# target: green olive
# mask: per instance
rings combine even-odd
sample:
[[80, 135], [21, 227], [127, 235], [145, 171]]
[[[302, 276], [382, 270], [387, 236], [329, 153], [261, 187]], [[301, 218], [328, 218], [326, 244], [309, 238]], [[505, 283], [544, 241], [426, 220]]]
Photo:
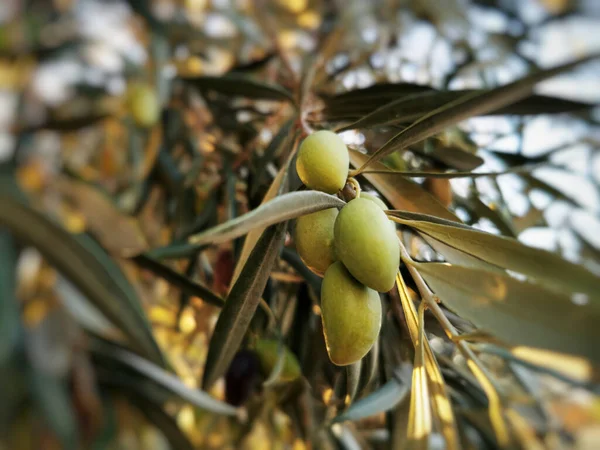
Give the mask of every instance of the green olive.
[[149, 128], [156, 124], [160, 118], [161, 108], [159, 100], [154, 89], [151, 85], [139, 82], [135, 82], [130, 85], [127, 95], [127, 99], [129, 111], [137, 125], [143, 128]]
[[346, 204], [339, 213], [334, 226], [334, 247], [337, 256], [356, 279], [367, 286], [381, 292], [387, 292], [393, 288], [400, 261], [400, 250], [398, 238], [394, 228], [389, 225], [390, 221], [380, 206], [373, 201], [359, 197]]
[[330, 265], [336, 260], [333, 246], [334, 236], [334, 226], [338, 213], [337, 208], [330, 208], [300, 217], [296, 220], [295, 233], [294, 232], [296, 248], [299, 255], [305, 264], [316, 274], [322, 276]]
[[[363, 198], [373, 201], [375, 203], [380, 206], [380, 207], [383, 211], [387, 211], [388, 209], [387, 205], [385, 204], [381, 198], [372, 193], [363, 191], [360, 193], [360, 197]], [[395, 234], [396, 231], [396, 226], [394, 222], [390, 220], [388, 220], [390, 228], [392, 229]]]
[[382, 311], [379, 295], [376, 291], [365, 286], [356, 280], [348, 271], [341, 262], [337, 261], [330, 266], [326, 272], [323, 281], [321, 291], [321, 310], [327, 351], [332, 362], [337, 365], [342, 366], [351, 364], [359, 360], [366, 355], [376, 341], [380, 331]]
[[297, 172], [301, 180], [308, 188], [334, 194], [344, 187], [347, 178], [349, 167], [349, 155], [347, 147], [339, 136], [333, 132], [325, 130], [321, 130], [310, 135], [303, 141], [299, 149], [296, 165]]
[[385, 211], [389, 209], [388, 208], [386, 204], [377, 196], [376, 195], [369, 192], [362, 191], [360, 194], [360, 198], [364, 198], [370, 200], [374, 202], [381, 207], [381, 209]]
[[[266, 377], [270, 374], [276, 365], [279, 357], [279, 343], [277, 340], [265, 339], [261, 339], [256, 342], [255, 351], [259, 358], [262, 372]], [[283, 367], [279, 375], [279, 381], [291, 381], [301, 376], [301, 369], [296, 357], [286, 346], [283, 346], [284, 358]]]

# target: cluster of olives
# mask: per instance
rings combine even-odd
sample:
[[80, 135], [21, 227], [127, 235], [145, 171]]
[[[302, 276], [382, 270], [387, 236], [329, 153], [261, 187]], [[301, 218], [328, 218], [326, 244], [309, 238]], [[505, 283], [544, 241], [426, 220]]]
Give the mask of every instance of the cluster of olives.
[[[381, 324], [381, 305], [378, 292], [387, 292], [393, 288], [399, 264], [400, 250], [395, 226], [385, 214], [386, 206], [377, 196], [363, 192], [351, 200], [340, 210], [331, 208], [297, 218], [295, 230], [295, 243], [299, 255], [307, 266], [315, 273], [324, 277], [321, 294], [321, 308], [325, 339], [330, 359], [336, 365], [349, 365], [361, 359], [371, 348], [378, 336]], [[347, 182], [349, 166], [349, 155], [347, 147], [337, 134], [324, 130], [313, 133], [302, 142], [298, 154], [296, 167], [299, 177], [308, 188], [334, 194], [341, 190]]]

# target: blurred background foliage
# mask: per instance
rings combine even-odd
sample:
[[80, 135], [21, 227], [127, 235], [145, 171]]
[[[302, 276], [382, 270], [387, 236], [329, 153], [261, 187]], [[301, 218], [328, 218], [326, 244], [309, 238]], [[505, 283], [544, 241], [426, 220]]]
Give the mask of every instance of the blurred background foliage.
[[[284, 229], [276, 231], [286, 243], [278, 259], [273, 235], [257, 244], [267, 257], [249, 252], [260, 231], [215, 245], [190, 243], [188, 237], [241, 216], [284, 190], [282, 179], [299, 138], [316, 128], [338, 129], [351, 149], [372, 154], [407, 124], [457, 98], [451, 91], [492, 88], [549, 67], [600, 51], [600, 3], [594, 0], [388, 0], [366, 1], [264, 0], [2, 0], [0, 16], [0, 449], [326, 448], [444, 448], [444, 414], [434, 417], [433, 431], [424, 442], [406, 442], [412, 364], [418, 290], [407, 271], [404, 295], [390, 292], [380, 342], [360, 365], [341, 371], [326, 359], [318, 307], [320, 280], [301, 263]], [[491, 116], [473, 118], [382, 159], [388, 169], [416, 173], [416, 185], [385, 182], [385, 175], [365, 173], [365, 186], [372, 185], [396, 209], [460, 220], [476, 228], [549, 250], [600, 274], [600, 110], [600, 61], [595, 61], [538, 85], [537, 95]], [[424, 313], [426, 335], [451, 400], [463, 448], [599, 448], [600, 414], [596, 368], [586, 359], [522, 347], [504, 347], [483, 333], [468, 340], [494, 387], [485, 386], [429, 311]], [[234, 280], [249, 280], [234, 293], [263, 300], [251, 321], [248, 335], [227, 371], [207, 392], [201, 390], [212, 330]], [[442, 260], [453, 249], [434, 239], [426, 242], [403, 230], [412, 257], [420, 261]], [[278, 341], [273, 371], [265, 371], [250, 350], [259, 336]], [[430, 91], [430, 104], [421, 97], [382, 117], [369, 114], [392, 101]], [[131, 91], [144, 85], [159, 104], [145, 103], [137, 114], [131, 108]], [[513, 173], [487, 177], [435, 178], [426, 174], [473, 171]], [[292, 352], [302, 371], [302, 378], [288, 380], [285, 351]], [[461, 333], [478, 333], [469, 322], [444, 309], [444, 314]], [[488, 411], [501, 411], [512, 439], [505, 442]], [[239, 278], [243, 261], [256, 263], [253, 277]], [[352, 165], [361, 165], [361, 153], [355, 153]], [[573, 302], [587, 303], [587, 296], [574, 296]], [[290, 170], [290, 187], [300, 184]], [[411, 304], [415, 320], [404, 316]]]

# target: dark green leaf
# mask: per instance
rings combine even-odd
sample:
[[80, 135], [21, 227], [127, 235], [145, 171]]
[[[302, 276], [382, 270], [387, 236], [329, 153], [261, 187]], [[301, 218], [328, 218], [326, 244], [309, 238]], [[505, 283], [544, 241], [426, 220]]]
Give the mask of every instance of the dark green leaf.
[[17, 256], [12, 238], [7, 231], [0, 229], [0, 337], [0, 366], [3, 366], [12, 354], [19, 336], [19, 303], [16, 297], [16, 260]]
[[262, 228], [307, 214], [329, 208], [337, 207], [341, 208], [346, 203], [334, 196], [317, 191], [301, 191], [281, 195], [263, 204], [257, 208], [239, 217], [219, 225], [202, 233], [190, 237], [189, 242], [196, 245], [208, 243], [215, 244], [225, 242], [245, 234], [249, 231], [256, 228]]
[[515, 103], [530, 95], [535, 85], [542, 81], [560, 74], [594, 59], [599, 55], [592, 55], [569, 63], [535, 73], [516, 81], [489, 91], [475, 91], [464, 95], [424, 115], [402, 131], [393, 137], [379, 149], [360, 167], [359, 172], [371, 163], [399, 149], [408, 147], [438, 133], [444, 129], [471, 117], [487, 114]]
[[218, 307], [224, 306], [224, 300], [209, 289], [201, 284], [197, 283], [182, 275], [165, 265], [145, 255], [139, 255], [132, 259], [136, 264], [143, 268], [152, 272], [156, 275], [164, 279], [187, 294], [195, 296], [205, 302]]
[[232, 406], [222, 402], [212, 397], [207, 393], [198, 389], [192, 389], [187, 386], [175, 375], [166, 371], [160, 367], [145, 359], [135, 354], [116, 346], [105, 343], [96, 339], [92, 341], [92, 351], [100, 354], [105, 357], [115, 361], [134, 371], [140, 378], [140, 383], [144, 380], [150, 380], [186, 401], [202, 409], [219, 414], [234, 416], [239, 414], [238, 409]]
[[[445, 105], [459, 100], [465, 96], [482, 96], [491, 90], [458, 90], [454, 91], [425, 91], [403, 96], [391, 102], [385, 104], [351, 124], [345, 126], [340, 130], [346, 130], [404, 123], [413, 121], [433, 110], [441, 108]], [[566, 112], [593, 106], [589, 104], [562, 99], [538, 95], [534, 95], [510, 105], [489, 111], [481, 114], [489, 115], [510, 114], [523, 115], [557, 113]]]
[[570, 296], [552, 291], [535, 284], [518, 280], [507, 275], [442, 263], [415, 263], [418, 270], [446, 306], [484, 330], [512, 345], [524, 345], [584, 356], [596, 362], [600, 362], [600, 355], [596, 344], [600, 338], [600, 328], [598, 324], [600, 317], [600, 304], [592, 301], [584, 305], [575, 304]]
[[595, 275], [582, 266], [574, 264], [563, 259], [557, 255], [544, 250], [528, 247], [517, 240], [484, 232], [435, 217], [426, 218], [405, 212], [390, 212], [390, 215], [396, 217], [403, 224], [409, 226], [454, 248], [494, 265], [523, 274], [534, 279], [543, 285], [562, 290], [566, 293], [582, 293], [589, 297], [589, 301], [600, 304], [600, 278]]
[[163, 364], [162, 354], [153, 337], [147, 320], [135, 293], [109, 256], [96, 245], [81, 237], [77, 239], [39, 213], [17, 201], [15, 197], [2, 190], [0, 194], [0, 224], [5, 226], [19, 239], [30, 245], [34, 246], [54, 265], [113, 323], [128, 337], [132, 346], [159, 364]]
[[207, 247], [209, 245], [201, 246], [185, 243], [179, 243], [157, 248], [151, 249], [144, 253], [146, 257], [158, 260], [167, 259], [178, 259], [190, 257]]
[[36, 131], [47, 130], [63, 132], [70, 132], [94, 125], [108, 118], [109, 114], [97, 114], [81, 117], [71, 117], [63, 119], [52, 118], [43, 123], [38, 125], [22, 126], [17, 127], [12, 131], [16, 134], [36, 132]]
[[280, 100], [294, 101], [292, 94], [283, 87], [259, 81], [244, 75], [231, 73], [226, 75], [218, 77], [212, 76], [184, 77], [183, 80], [201, 90], [213, 90], [228, 95], [240, 96], [257, 99]]
[[65, 450], [74, 450], [78, 448], [78, 430], [77, 421], [70, 397], [69, 389], [66, 381], [49, 374], [31, 368], [28, 372], [28, 376], [30, 385], [30, 391], [36, 404], [50, 428], [61, 442], [62, 446]]
[[[414, 212], [427, 214], [444, 218], [448, 220], [461, 222], [456, 216], [441, 204], [438, 200], [416, 183], [408, 179], [391, 174], [384, 174], [376, 173], [370, 174], [366, 173], [364, 176], [393, 206], [396, 209], [406, 210]], [[350, 160], [353, 167], [358, 167], [368, 160], [368, 156], [354, 151], [350, 151]], [[386, 170], [386, 167], [379, 163], [374, 163], [369, 166], [376, 170]]]
[[238, 278], [233, 286], [217, 321], [209, 347], [202, 384], [205, 389], [209, 389], [219, 377], [224, 374], [238, 349], [242, 341], [258, 305], [263, 291], [270, 275], [271, 269], [277, 258], [285, 236], [286, 224], [285, 222], [266, 229], [254, 247]]

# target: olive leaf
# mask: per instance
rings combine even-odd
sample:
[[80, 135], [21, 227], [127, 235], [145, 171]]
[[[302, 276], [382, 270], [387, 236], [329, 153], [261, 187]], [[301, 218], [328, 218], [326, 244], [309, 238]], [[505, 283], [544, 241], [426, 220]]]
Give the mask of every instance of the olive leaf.
[[[404, 114], [421, 115], [474, 90], [439, 91], [428, 86], [405, 83], [380, 83], [368, 87], [345, 92], [332, 96], [321, 94], [325, 107], [322, 114], [328, 120], [358, 119], [363, 120], [368, 117], [375, 118], [376, 111], [383, 120], [393, 120], [395, 113], [400, 117]], [[541, 95], [532, 95], [526, 98], [499, 110], [493, 111], [488, 114], [539, 114], [562, 113], [590, 107], [590, 104], [566, 99]]]
[[201, 90], [213, 90], [228, 95], [239, 96], [257, 99], [278, 100], [283, 100], [294, 101], [293, 95], [283, 87], [256, 80], [246, 75], [234, 73], [230, 73], [222, 76], [210, 76], [182, 77], [182, 80]]
[[600, 286], [600, 279], [581, 265], [574, 264], [565, 260], [553, 253], [543, 250], [529, 247], [512, 238], [492, 234], [436, 217], [427, 217], [402, 211], [391, 211], [387, 213], [399, 222], [454, 248], [496, 266], [517, 272], [533, 278], [542, 284], [572, 294], [581, 293], [588, 297], [591, 302], [600, 304], [599, 290]]
[[[395, 209], [399, 209], [441, 217], [451, 221], [461, 222], [456, 216], [441, 204], [438, 200], [416, 183], [408, 179], [393, 174], [381, 173], [365, 173], [364, 177], [392, 204]], [[358, 167], [368, 160], [368, 156], [355, 151], [350, 151], [350, 161], [353, 167]], [[388, 167], [376, 162], [369, 165], [372, 169], [385, 171]]]
[[[352, 123], [341, 128], [341, 131], [387, 125], [413, 121], [433, 110], [437, 109], [456, 101], [466, 96], [481, 96], [490, 90], [464, 90], [442, 91], [431, 90], [431, 91], [418, 92], [404, 96], [383, 105]], [[491, 115], [510, 114], [525, 115], [545, 113], [558, 113], [582, 109], [593, 105], [569, 100], [535, 95], [510, 105], [488, 111], [482, 114]]]
[[166, 280], [172, 285], [177, 287], [184, 293], [198, 297], [203, 301], [214, 306], [223, 307], [225, 301], [208, 288], [175, 271], [167, 266], [146, 255], [140, 255], [133, 258], [132, 261], [141, 267], [152, 272], [156, 275]]
[[266, 229], [254, 247], [240, 274], [232, 288], [217, 321], [209, 346], [202, 383], [204, 389], [209, 389], [219, 377], [225, 373], [242, 341], [261, 298], [262, 293], [269, 277], [271, 269], [277, 258], [285, 237], [286, 223], [284, 222]]
[[[117, 256], [126, 257], [144, 252], [148, 246], [141, 229], [136, 219], [121, 213], [109, 198], [93, 187], [86, 183], [69, 179], [65, 177], [58, 180], [56, 185], [64, 196], [75, 204], [79, 212], [86, 218], [86, 226], [108, 252]], [[115, 228], [119, 230], [118, 234], [114, 232]]]
[[356, 421], [384, 412], [392, 410], [409, 394], [411, 385], [410, 380], [410, 367], [403, 369], [404, 374], [402, 378], [393, 377], [378, 389], [361, 399], [355, 402], [345, 411], [333, 419], [332, 423], [337, 423], [345, 421]]
[[55, 265], [102, 313], [124, 333], [133, 347], [158, 364], [164, 364], [162, 354], [152, 335], [149, 324], [134, 290], [125, 278], [118, 267], [102, 249], [90, 240], [82, 236], [77, 237], [73, 236], [39, 213], [21, 203], [16, 195], [10, 195], [4, 191], [0, 191], [0, 224], [7, 227], [17, 238], [37, 248], [51, 264]]
[[506, 85], [487, 91], [476, 91], [468, 93], [424, 115], [388, 141], [365, 161], [362, 166], [357, 169], [359, 173], [372, 163], [397, 150], [417, 143], [439, 132], [448, 127], [471, 117], [485, 114], [499, 109], [514, 103], [531, 94], [534, 86], [540, 82], [595, 59], [599, 55], [593, 55], [552, 68], [540, 71]]
[[19, 303], [16, 296], [16, 270], [17, 254], [13, 240], [9, 233], [4, 230], [0, 230], [0, 334], [2, 338], [0, 341], [0, 367], [6, 363], [17, 345], [20, 325], [19, 318]]
[[262, 228], [307, 214], [334, 207], [341, 208], [345, 203], [337, 197], [317, 191], [301, 191], [282, 195], [267, 202], [255, 209], [241, 216], [217, 226], [204, 232], [190, 237], [189, 242], [195, 245], [201, 245], [207, 243], [215, 244], [227, 241], [243, 235], [256, 228]]
[[[413, 370], [413, 386], [411, 394], [411, 407], [409, 417], [409, 432], [412, 426], [413, 433], [418, 433], [418, 428], [427, 422], [427, 415], [432, 412], [423, 410], [430, 407], [440, 425], [441, 431], [446, 441], [447, 449], [460, 449], [458, 431], [455, 417], [447, 388], [438, 363], [428, 339], [424, 333], [424, 302], [422, 301], [418, 313], [409, 294], [401, 272], [397, 272], [396, 283], [402, 308], [412, 343], [415, 349], [415, 364]], [[413, 405], [413, 401], [422, 401], [431, 394], [431, 404], [428, 400], [420, 405]], [[422, 420], [423, 424], [414, 423], [414, 420]]]
[[138, 355], [98, 339], [91, 339], [91, 349], [92, 353], [100, 356], [129, 370], [133, 370], [141, 385], [146, 380], [152, 381], [171, 393], [176, 395], [187, 402], [196, 406], [202, 409], [223, 415], [233, 416], [237, 416], [241, 413], [239, 409], [214, 398], [207, 393], [198, 389], [193, 389], [187, 386], [175, 375], [169, 372]]
[[551, 290], [529, 282], [519, 280], [509, 275], [442, 263], [414, 263], [417, 269], [445, 305], [467, 320], [511, 345], [525, 345], [584, 356], [596, 362], [600, 362], [600, 355], [595, 344], [600, 338], [600, 328], [596, 325], [600, 319], [600, 305], [594, 301], [583, 305], [575, 304], [571, 296]]
[[466, 178], [470, 178], [474, 179], [484, 177], [495, 178], [506, 174], [517, 173], [528, 173], [544, 165], [541, 163], [539, 164], [534, 164], [512, 167], [503, 171], [495, 172], [482, 172], [460, 171], [442, 172], [420, 171], [399, 171], [387, 168], [369, 169], [364, 170], [361, 174], [386, 174], [406, 177], [411, 178], [438, 178], [443, 179]]

